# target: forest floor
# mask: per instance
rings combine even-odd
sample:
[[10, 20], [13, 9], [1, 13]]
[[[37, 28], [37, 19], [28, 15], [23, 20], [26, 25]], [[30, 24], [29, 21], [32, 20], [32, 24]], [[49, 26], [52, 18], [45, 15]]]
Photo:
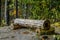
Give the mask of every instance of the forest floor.
[[[0, 40], [38, 40], [38, 37], [37, 37], [35, 32], [33, 32], [28, 29], [23, 29], [13, 30], [9, 28], [11, 27], [6, 26], [8, 27], [1, 27], [0, 30]], [[50, 40], [53, 40], [52, 36], [48, 36], [50, 37]], [[39, 39], [40, 40], [40, 38], [43, 36], [40, 36]]]
[[[34, 31], [32, 34], [29, 30], [25, 29], [13, 30], [12, 30], [7, 27], [2, 27], [4, 28], [0, 28], [0, 40], [32, 40], [33, 36], [35, 36], [35, 35]], [[22, 33], [26, 31], [27, 31], [27, 33]]]

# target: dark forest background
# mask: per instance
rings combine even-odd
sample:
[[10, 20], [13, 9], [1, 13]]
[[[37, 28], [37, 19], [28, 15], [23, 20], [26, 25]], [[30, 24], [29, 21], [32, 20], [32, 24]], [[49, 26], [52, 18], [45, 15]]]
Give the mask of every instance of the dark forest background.
[[[18, 18], [23, 18], [23, 19], [37, 19], [37, 20], [45, 20], [45, 19], [50, 19], [51, 23], [58, 22], [60, 21], [60, 0], [17, 0], [17, 1], [16, 0], [7, 0], [7, 1], [6, 0], [2, 0], [0, 1], [0, 5], [1, 7], [0, 8], [1, 10], [0, 10], [0, 22], [4, 24], [6, 22], [6, 16], [9, 18], [7, 20], [11, 22], [11, 20], [15, 19], [17, 15], [16, 13], [18, 13]], [[19, 8], [16, 10], [16, 7]], [[6, 15], [7, 12], [7, 15]], [[16, 3], [18, 3], [16, 4]], [[9, 10], [7, 11], [7, 10]], [[7, 4], [7, 5], [6, 5]], [[9, 12], [8, 12], [9, 11]]]

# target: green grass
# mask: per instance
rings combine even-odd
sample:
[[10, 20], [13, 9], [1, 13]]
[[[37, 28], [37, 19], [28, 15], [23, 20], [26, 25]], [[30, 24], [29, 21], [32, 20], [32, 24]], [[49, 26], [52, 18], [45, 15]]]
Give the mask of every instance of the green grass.
[[56, 22], [53, 24], [50, 25], [53, 26], [60, 27], [60, 22]]

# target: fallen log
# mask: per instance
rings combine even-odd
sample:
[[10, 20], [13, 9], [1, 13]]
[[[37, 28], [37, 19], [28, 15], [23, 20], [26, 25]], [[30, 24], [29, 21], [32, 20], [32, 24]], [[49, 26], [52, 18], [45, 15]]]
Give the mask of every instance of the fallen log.
[[12, 29], [24, 28], [40, 28], [45, 29], [43, 28], [48, 29], [49, 29], [50, 25], [50, 21], [48, 20], [37, 20], [25, 19], [20, 19], [16, 18], [18, 19], [14, 19], [14, 28]]

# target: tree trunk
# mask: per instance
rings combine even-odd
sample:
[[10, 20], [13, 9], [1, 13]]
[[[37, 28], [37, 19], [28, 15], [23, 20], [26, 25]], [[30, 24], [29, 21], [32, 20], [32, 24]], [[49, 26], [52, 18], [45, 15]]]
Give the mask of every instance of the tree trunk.
[[50, 26], [50, 21], [48, 20], [36, 20], [24, 19], [15, 19], [14, 22], [14, 29], [19, 28], [25, 28], [23, 27], [30, 28], [41, 28], [45, 30], [49, 30]]
[[10, 25], [10, 20], [9, 9], [10, 0], [8, 1], [7, 2], [7, 14], [6, 12], [7, 20], [7, 25]]
[[16, 0], [16, 18], [18, 18], [18, 0]]
[[14, 26], [15, 30], [17, 28], [25, 27], [29, 28], [30, 26], [30, 28], [34, 27], [37, 28], [41, 28], [39, 27], [44, 28], [40, 26], [43, 26], [44, 20], [36, 20], [24, 19], [15, 19], [14, 22]]
[[1, 24], [1, 0], [0, 1], [0, 26]]
[[[6, 16], [7, 10], [7, 0], [5, 0], [5, 22], [8, 22], [7, 21], [7, 14]], [[8, 23], [6, 23], [6, 24], [7, 24]]]

